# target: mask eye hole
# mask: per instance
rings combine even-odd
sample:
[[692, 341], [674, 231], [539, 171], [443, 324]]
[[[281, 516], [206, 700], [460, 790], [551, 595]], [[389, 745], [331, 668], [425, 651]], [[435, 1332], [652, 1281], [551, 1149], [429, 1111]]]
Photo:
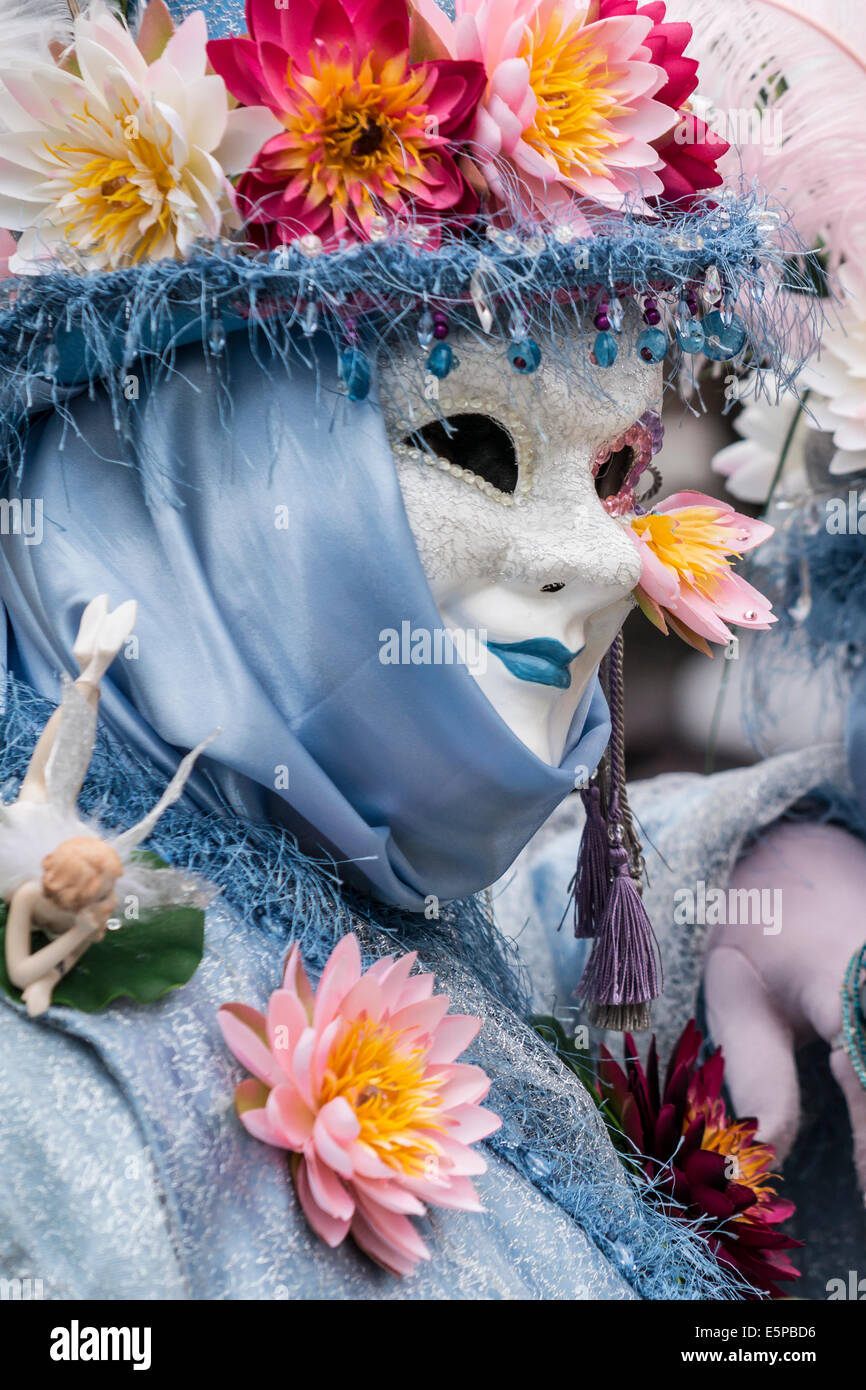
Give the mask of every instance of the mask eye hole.
[[478, 476], [499, 492], [508, 495], [516, 493], [518, 478], [518, 465], [515, 445], [510, 433], [498, 422], [487, 415], [466, 413], [450, 416], [444, 420], [434, 420], [406, 437], [404, 444], [444, 459]]
[[616, 497], [622, 490], [634, 466], [635, 460], [634, 450], [629, 444], [610, 453], [600, 464], [595, 477], [595, 485], [597, 494], [601, 500]]
[[[592, 473], [597, 494], [606, 510], [613, 516], [621, 516], [633, 511], [636, 505], [644, 505], [661, 486], [661, 477], [652, 460], [661, 447], [663, 433], [660, 419], [654, 412], [648, 411], [621, 435], [600, 448], [592, 465]], [[650, 490], [636, 498], [636, 488], [643, 473], [648, 470], [653, 480]]]

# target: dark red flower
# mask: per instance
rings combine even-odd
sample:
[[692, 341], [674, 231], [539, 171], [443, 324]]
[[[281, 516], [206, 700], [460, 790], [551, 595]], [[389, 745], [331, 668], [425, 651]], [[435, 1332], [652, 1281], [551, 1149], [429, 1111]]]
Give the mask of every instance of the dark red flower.
[[703, 1038], [691, 1019], [677, 1042], [661, 1088], [655, 1037], [651, 1041], [646, 1068], [641, 1065], [633, 1037], [625, 1035], [625, 1072], [602, 1046], [598, 1066], [599, 1095], [607, 1111], [637, 1154], [637, 1160], [670, 1212], [696, 1222], [719, 1261], [736, 1269], [755, 1289], [774, 1297], [784, 1296], [778, 1284], [800, 1277], [785, 1252], [800, 1244], [773, 1228], [793, 1214], [793, 1204], [780, 1198], [772, 1185], [774, 1150], [756, 1139], [757, 1120], [729, 1120], [721, 1094], [724, 1066], [721, 1050], [715, 1051], [702, 1066], [697, 1061]]

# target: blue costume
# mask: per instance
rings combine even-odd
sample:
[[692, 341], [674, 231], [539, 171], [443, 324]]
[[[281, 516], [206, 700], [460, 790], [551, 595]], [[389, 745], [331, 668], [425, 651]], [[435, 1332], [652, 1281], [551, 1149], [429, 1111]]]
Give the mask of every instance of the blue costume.
[[[59, 452], [57, 418], [36, 421], [22, 486], [44, 497], [44, 543], [11, 536], [3, 561], [9, 672], [4, 772], [19, 777], [39, 719], [27, 689], [55, 698], [85, 594], [134, 590], [141, 613], [137, 654], [114, 665], [102, 699], [106, 725], [118, 742], [103, 751], [85, 788], [84, 806], [110, 807], [116, 824], [131, 818], [133, 784], [158, 786], [182, 749], [218, 723], [226, 729], [182, 809], [168, 814], [151, 843], [166, 859], [189, 864], [225, 888], [230, 901], [208, 908], [205, 961], [189, 986], [146, 1010], [129, 1005], [92, 1017], [54, 1009], [45, 1034], [2, 1001], [4, 1110], [20, 1118], [4, 1137], [5, 1271], [46, 1270], [54, 1296], [404, 1296], [351, 1249], [334, 1257], [307, 1231], [277, 1152], [265, 1151], [240, 1129], [229, 1104], [233, 1066], [215, 1028], [216, 1008], [230, 997], [262, 1000], [276, 983], [287, 942], [299, 938], [312, 968], [321, 967], [341, 927], [366, 919], [363, 943], [370, 954], [417, 945], [457, 1005], [485, 1016], [484, 1061], [505, 1085], [499, 1113], [509, 1116], [481, 1194], [489, 1212], [480, 1224], [453, 1212], [434, 1216], [432, 1266], [410, 1286], [418, 1297], [475, 1296], [626, 1297], [661, 1289], [725, 1290], [725, 1281], [682, 1227], [644, 1208], [623, 1174], [589, 1097], [513, 1010], [525, 1010], [515, 964], [474, 903], [446, 907], [440, 924], [344, 893], [345, 863], [335, 871], [322, 857], [363, 858], [358, 878], [399, 908], [422, 906], [428, 893], [447, 901], [496, 878], [572, 785], [572, 773], [545, 766], [512, 736], [461, 666], [386, 666], [368, 659], [369, 635], [409, 614], [421, 624], [437, 620], [408, 528], [379, 416], [371, 409], [345, 420], [346, 403], [326, 390], [316, 416], [304, 406], [317, 393], [313, 379], [267, 380], [239, 335], [230, 352], [236, 426], [232, 436], [214, 420], [220, 381], [194, 349], [163, 387], [148, 448], [163, 447], [168, 473], [183, 439], [183, 505], [146, 498], [142, 471], [99, 457], [113, 440], [108, 405], [82, 395], [70, 403], [82, 427]], [[567, 760], [595, 765], [608, 734], [605, 702], [594, 684], [575, 719]], [[266, 780], [280, 762], [289, 767], [288, 793], [272, 791]], [[333, 509], [327, 484], [338, 478], [352, 503]], [[274, 507], [287, 502], [289, 533], [273, 528]], [[126, 1171], [135, 1171], [141, 1199], [130, 1210]], [[318, 864], [291, 849], [289, 830], [318, 856]], [[683, 1252], [659, 1269], [659, 1240]], [[115, 1277], [132, 1240], [142, 1259]], [[375, 563], [383, 535], [388, 537], [388, 568]], [[35, 1067], [50, 1080], [31, 1093]], [[73, 1098], [87, 1089], [86, 1120]]]
[[[596, 768], [610, 733], [606, 702], [594, 677], [575, 712], [559, 767], [543, 763], [511, 732], [461, 664], [383, 663], [382, 633], [442, 624], [413, 540], [376, 396], [357, 402], [341, 390], [332, 334], [305, 341], [292, 325], [271, 340], [253, 311], [262, 262], [249, 266], [248, 316], [226, 314], [227, 341], [207, 344], [210, 290], [238, 266], [215, 255], [169, 334], [163, 312], [187, 267], [161, 266], [161, 316], [136, 298], [128, 327], [106, 326], [106, 295], [116, 309], [139, 272], [121, 272], [113, 290], [86, 283], [80, 328], [74, 328], [63, 277], [49, 277], [2, 318], [0, 349], [10, 361], [25, 319], [35, 315], [26, 364], [6, 382], [0, 408], [3, 443], [9, 447], [5, 499], [40, 499], [43, 538], [9, 535], [0, 564], [5, 692], [0, 780], [13, 792], [60, 686], [84, 604], [96, 593], [139, 600], [136, 642], [111, 668], [101, 701], [102, 737], [81, 804], [117, 825], [130, 823], [187, 751], [218, 725], [223, 731], [150, 842], [168, 862], [198, 872], [224, 890], [207, 911], [204, 962], [188, 985], [147, 1008], [122, 1003], [94, 1016], [56, 1007], [37, 1025], [4, 997], [0, 1003], [0, 1106], [15, 1122], [0, 1130], [0, 1267], [8, 1277], [43, 1277], [47, 1296], [201, 1298], [742, 1297], [744, 1290], [688, 1225], [645, 1202], [622, 1166], [589, 1094], [528, 1025], [530, 1004], [519, 957], [475, 895], [495, 882], [574, 787], [574, 767]], [[488, 1141], [483, 1216], [436, 1211], [426, 1223], [432, 1263], [405, 1284], [376, 1269], [350, 1245], [330, 1251], [309, 1231], [287, 1177], [285, 1155], [257, 1144], [237, 1123], [230, 1097], [238, 1072], [217, 1031], [216, 1008], [234, 998], [260, 1006], [277, 983], [288, 942], [298, 939], [314, 976], [346, 930], [357, 930], [366, 959], [413, 948], [458, 1009], [484, 1020], [470, 1057], [488, 1072], [502, 1129]], [[596, 242], [588, 275], [614, 279], [613, 253], [636, 289], [672, 267], [683, 284], [703, 273], [714, 252], [700, 240], [673, 248], [625, 218], [621, 243]], [[731, 279], [752, 277], [762, 233], [748, 206], [720, 232]], [[574, 258], [552, 240], [531, 273], [577, 276]], [[38, 295], [55, 326], [56, 363], [48, 369]], [[213, 32], [238, 23], [220, 3]]]

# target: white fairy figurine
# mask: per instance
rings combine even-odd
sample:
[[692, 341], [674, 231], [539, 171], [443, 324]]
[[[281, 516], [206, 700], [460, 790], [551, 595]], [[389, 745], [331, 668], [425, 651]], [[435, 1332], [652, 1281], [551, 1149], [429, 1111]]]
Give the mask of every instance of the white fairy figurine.
[[[65, 685], [61, 705], [50, 717], [35, 748], [15, 803], [0, 805], [0, 898], [8, 903], [5, 949], [8, 978], [20, 991], [31, 1018], [44, 1012], [51, 1002], [53, 990], [91, 945], [102, 939], [119, 900], [131, 895], [137, 906], [146, 907], [183, 901], [204, 905], [214, 894], [207, 884], [190, 882], [189, 875], [170, 868], [155, 868], [129, 857], [134, 849], [150, 834], [163, 812], [179, 798], [197, 757], [217, 733], [213, 733], [183, 759], [165, 792], [145, 818], [126, 832], [108, 834], [96, 823], [82, 819], [76, 804], [94, 749], [101, 679], [134, 628], [138, 605], [129, 600], [110, 613], [107, 595], [100, 595], [85, 607], [73, 651], [81, 675]], [[34, 951], [31, 937], [36, 929], [52, 940]]]

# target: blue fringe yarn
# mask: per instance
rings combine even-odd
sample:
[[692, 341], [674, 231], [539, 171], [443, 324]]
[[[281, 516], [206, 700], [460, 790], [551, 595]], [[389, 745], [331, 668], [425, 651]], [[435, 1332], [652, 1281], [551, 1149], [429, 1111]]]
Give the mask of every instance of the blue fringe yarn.
[[[497, 932], [491, 916], [480, 900], [449, 904], [436, 922], [381, 906], [344, 890], [332, 866], [306, 858], [286, 832], [194, 810], [181, 801], [164, 814], [148, 844], [171, 863], [193, 870], [221, 886], [225, 897], [251, 930], [263, 931], [279, 941], [297, 940], [314, 972], [321, 969], [337, 940], [360, 919], [402, 949], [416, 948], [426, 968], [455, 961], [477, 980], [488, 1005], [514, 1011], [508, 1034], [518, 1040], [524, 1056], [544, 1065], [555, 1083], [562, 1069], [554, 1054], [523, 1021], [529, 1014], [528, 992], [512, 945]], [[590, 1133], [584, 1141], [581, 1127], [591, 1127], [587, 1116], [551, 1102], [550, 1092], [518, 1067], [483, 1047], [484, 1030], [473, 1051], [492, 1079], [490, 1105], [503, 1119], [503, 1127], [486, 1142], [577, 1222], [643, 1298], [733, 1300], [757, 1295], [732, 1269], [718, 1265], [693, 1223], [670, 1216], [649, 1201], [646, 1181], [636, 1176], [624, 1184], [601, 1176], [592, 1155], [599, 1141]], [[114, 826], [135, 822], [151, 806], [164, 785], [161, 777], [145, 760], [101, 731], [80, 803], [82, 811]], [[0, 726], [0, 794], [12, 800], [52, 705], [10, 676]]]
[[[509, 343], [508, 323], [516, 311], [523, 318], [526, 336], [542, 340], [545, 354], [564, 362], [575, 381], [600, 391], [589, 368], [594, 300], [600, 295], [666, 289], [677, 293], [698, 282], [714, 264], [733, 301], [744, 300], [747, 341], [733, 365], [752, 365], [762, 379], [774, 375], [779, 389], [791, 387], [801, 362], [791, 360], [792, 342], [807, 354], [821, 315], [820, 303], [797, 268], [797, 254], [805, 253], [781, 209], [771, 208], [761, 191], [744, 184], [735, 198], [720, 207], [708, 198], [688, 212], [674, 205], [659, 207], [657, 218], [585, 209], [593, 236], [566, 242], [525, 219], [492, 240], [475, 235], [475, 228], [445, 228], [439, 248], [414, 247], [411, 226], [404, 235], [309, 257], [293, 246], [270, 254], [226, 242], [203, 246], [189, 262], [162, 261], [113, 272], [87, 272], [83, 263], [6, 283], [0, 292], [0, 455], [0, 471], [21, 477], [31, 416], [52, 407], [75, 429], [66, 403], [72, 395], [99, 382], [109, 396], [119, 439], [125, 438], [136, 415], [124, 393], [126, 376], [134, 363], [141, 397], [162, 377], [174, 371], [178, 347], [196, 342], [218, 369], [227, 333], [245, 331], [265, 372], [279, 359], [290, 372], [294, 363], [315, 367], [315, 353], [303, 331], [306, 305], [316, 304], [317, 329], [339, 350], [354, 333], [371, 363], [408, 345], [418, 362], [416, 390], [423, 397], [424, 374], [417, 336], [418, 319], [426, 300], [447, 312], [452, 327], [467, 329], [481, 341]], [[482, 331], [474, 303], [481, 293], [495, 315], [490, 337]], [[221, 408], [227, 428], [232, 411], [228, 388]], [[779, 286], [801, 290], [795, 294], [778, 294]]]
[[[805, 634], [811, 657], [818, 663], [834, 648], [849, 644], [866, 652], [866, 534], [829, 534], [822, 520], [816, 529], [806, 529], [803, 524], [792, 525], [776, 535], [759, 561], [762, 580], [765, 574], [777, 600], [780, 631]], [[803, 563], [808, 571], [811, 594], [811, 608], [805, 619], [798, 623], [790, 614], [801, 594]], [[863, 479], [853, 481], [840, 476], [836, 495], [846, 499], [849, 487], [857, 490]]]

